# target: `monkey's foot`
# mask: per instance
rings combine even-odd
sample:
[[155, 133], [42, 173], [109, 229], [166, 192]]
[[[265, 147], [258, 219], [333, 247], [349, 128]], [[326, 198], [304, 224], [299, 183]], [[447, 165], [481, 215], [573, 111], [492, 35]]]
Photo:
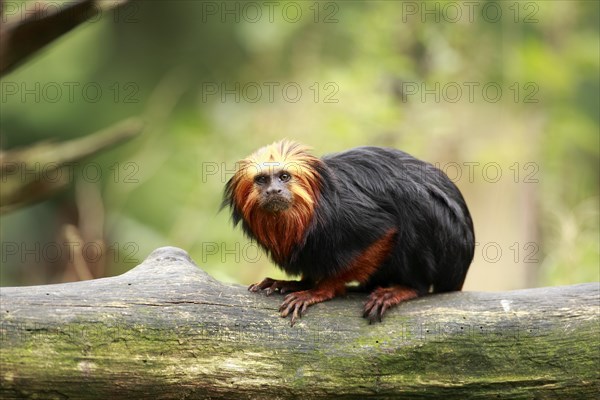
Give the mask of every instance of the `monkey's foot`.
[[286, 318], [291, 312], [291, 326], [293, 326], [298, 319], [302, 316], [310, 305], [328, 300], [335, 297], [335, 290], [317, 289], [301, 291], [289, 294], [285, 297], [283, 302], [279, 309], [281, 317]]
[[262, 282], [253, 284], [249, 286], [248, 290], [252, 292], [258, 292], [264, 289], [267, 297], [276, 291], [278, 291], [282, 294], [292, 292], [308, 289], [310, 287], [310, 283], [308, 281], [282, 280], [276, 280], [269, 278], [265, 278]]
[[383, 316], [386, 311], [393, 306], [401, 302], [418, 297], [418, 292], [414, 289], [403, 286], [397, 285], [386, 288], [377, 288], [371, 293], [364, 307], [363, 317], [368, 318], [370, 324], [377, 321], [381, 322]]

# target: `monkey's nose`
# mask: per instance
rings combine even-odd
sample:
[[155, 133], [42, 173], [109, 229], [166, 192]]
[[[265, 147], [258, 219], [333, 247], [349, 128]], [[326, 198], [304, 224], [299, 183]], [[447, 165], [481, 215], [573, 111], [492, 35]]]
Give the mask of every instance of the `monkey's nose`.
[[267, 193], [268, 195], [281, 194], [282, 190], [283, 189], [277, 188], [271, 188], [267, 190]]

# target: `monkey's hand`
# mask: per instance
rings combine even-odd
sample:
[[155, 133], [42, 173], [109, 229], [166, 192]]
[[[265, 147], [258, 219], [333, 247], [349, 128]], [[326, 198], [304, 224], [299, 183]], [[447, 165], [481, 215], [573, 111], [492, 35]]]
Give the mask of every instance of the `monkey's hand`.
[[289, 294], [285, 297], [283, 302], [279, 309], [281, 317], [286, 318], [291, 312], [291, 327], [298, 320], [310, 305], [328, 300], [336, 296], [336, 290], [333, 288], [318, 288], [309, 290], [301, 291]]
[[276, 280], [269, 278], [265, 278], [262, 282], [253, 284], [249, 286], [248, 290], [252, 292], [258, 292], [264, 289], [267, 296], [268, 296], [277, 291], [278, 291], [282, 294], [287, 293], [303, 290], [310, 288], [311, 284], [309, 281], [305, 280], [295, 281], [297, 280]]
[[364, 307], [363, 317], [368, 319], [370, 324], [371, 324], [377, 321], [381, 322], [383, 316], [388, 309], [404, 301], [418, 297], [418, 294], [416, 290], [403, 286], [397, 285], [392, 287], [382, 288], [380, 287], [374, 290], [370, 295]]

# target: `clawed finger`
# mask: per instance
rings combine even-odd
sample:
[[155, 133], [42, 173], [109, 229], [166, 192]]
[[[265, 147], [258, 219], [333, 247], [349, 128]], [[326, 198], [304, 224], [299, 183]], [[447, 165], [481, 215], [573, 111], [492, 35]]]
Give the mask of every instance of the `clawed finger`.
[[282, 317], [286, 317], [291, 311], [296, 303], [300, 301], [299, 299], [292, 295], [289, 295], [284, 298], [284, 300], [279, 309], [280, 312]]
[[301, 318], [303, 314], [306, 310], [309, 304], [305, 301], [296, 297], [293, 295], [287, 295], [279, 309], [281, 317], [286, 318], [291, 312], [291, 327]]
[[279, 288], [279, 290], [280, 294], [284, 294], [290, 292], [290, 291], [291, 290], [286, 287], [283, 287]]
[[292, 327], [295, 324], [296, 320], [301, 318], [302, 313], [301, 313], [299, 305], [296, 305], [294, 308], [293, 314], [292, 315], [290, 324], [291, 324]]
[[272, 285], [267, 288], [266, 288], [265, 292], [267, 296], [269, 296], [275, 292], [277, 291], [278, 287], [277, 282], [274, 282]]
[[366, 317], [369, 312], [372, 308], [376, 306], [377, 300], [377, 299], [372, 298], [368, 300], [364, 307], [364, 310], [363, 317]]
[[381, 322], [383, 316], [387, 310], [391, 306], [384, 298], [380, 297], [375, 297], [368, 300], [364, 307], [363, 317], [368, 319], [370, 324], [377, 322]]
[[362, 316], [368, 319], [370, 324], [372, 324], [377, 321], [381, 322], [382, 317], [383, 313], [381, 312], [380, 311], [380, 304], [375, 304], [370, 308], [365, 308], [365, 310]]
[[[258, 292], [264, 289], [269, 287], [272, 288], [277, 286], [277, 282], [270, 278], [265, 278], [264, 280], [258, 283], [253, 284], [248, 287], [248, 290], [252, 292]], [[271, 293], [267, 293], [268, 296]]]

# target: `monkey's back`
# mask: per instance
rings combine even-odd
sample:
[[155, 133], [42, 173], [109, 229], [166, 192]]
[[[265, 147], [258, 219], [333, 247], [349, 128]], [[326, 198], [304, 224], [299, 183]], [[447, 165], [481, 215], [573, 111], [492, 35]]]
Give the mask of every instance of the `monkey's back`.
[[339, 274], [345, 266], [379, 238], [391, 230], [396, 233], [393, 248], [389, 257], [364, 285], [368, 289], [378, 286], [407, 285], [425, 294], [432, 286], [434, 293], [461, 289], [474, 253], [474, 235], [471, 217], [460, 191], [446, 175], [432, 165], [399, 150], [376, 147], [361, 147], [323, 157], [324, 169], [320, 171], [323, 178], [322, 192], [317, 204], [314, 221], [307, 233], [305, 243], [299, 247], [284, 269], [291, 273], [301, 274], [316, 279]]

